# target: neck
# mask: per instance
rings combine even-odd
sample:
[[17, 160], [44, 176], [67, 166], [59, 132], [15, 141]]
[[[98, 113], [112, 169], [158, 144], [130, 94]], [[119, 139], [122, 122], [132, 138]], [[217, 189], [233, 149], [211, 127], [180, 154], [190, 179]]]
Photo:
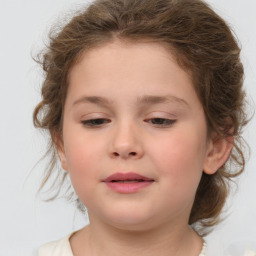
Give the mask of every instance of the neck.
[[118, 255], [129, 256], [131, 255], [136, 256], [153, 256], [157, 255], [166, 256], [198, 256], [202, 247], [202, 239], [188, 226], [182, 226], [177, 223], [173, 224], [166, 224], [160, 227], [144, 230], [127, 230], [114, 227], [97, 221], [93, 219], [90, 219], [90, 225], [87, 226], [73, 235], [70, 240], [71, 245], [74, 255], [78, 256], [82, 255], [101, 256], [120, 256]]

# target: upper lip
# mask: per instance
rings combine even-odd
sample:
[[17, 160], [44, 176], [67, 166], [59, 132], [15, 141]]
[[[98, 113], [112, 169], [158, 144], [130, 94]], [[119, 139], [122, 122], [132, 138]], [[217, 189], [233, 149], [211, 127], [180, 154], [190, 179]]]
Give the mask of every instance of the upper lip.
[[155, 181], [152, 178], [146, 177], [133, 172], [130, 172], [126, 173], [115, 173], [109, 176], [105, 179], [102, 181], [104, 182], [119, 181], [132, 180], [136, 180], [151, 181]]

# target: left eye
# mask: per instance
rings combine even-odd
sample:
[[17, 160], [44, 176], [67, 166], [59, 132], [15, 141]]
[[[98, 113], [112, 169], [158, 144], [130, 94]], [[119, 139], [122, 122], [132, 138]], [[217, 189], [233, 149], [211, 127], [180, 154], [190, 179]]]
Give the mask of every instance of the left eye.
[[158, 118], [153, 118], [151, 119], [145, 120], [154, 125], [161, 126], [170, 126], [172, 125], [177, 121], [172, 119]]
[[85, 120], [81, 121], [81, 122], [83, 126], [92, 127], [97, 127], [110, 122], [110, 120], [101, 118], [97, 118], [99, 119], [95, 119]]

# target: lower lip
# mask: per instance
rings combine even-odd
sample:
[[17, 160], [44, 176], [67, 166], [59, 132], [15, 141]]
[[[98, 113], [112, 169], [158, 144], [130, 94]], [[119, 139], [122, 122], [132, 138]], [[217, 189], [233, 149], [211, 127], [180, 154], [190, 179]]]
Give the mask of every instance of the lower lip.
[[127, 183], [109, 182], [106, 182], [106, 185], [111, 189], [117, 192], [122, 193], [128, 194], [129, 193], [134, 193], [140, 190], [153, 184], [153, 181], [145, 181], [141, 182]]

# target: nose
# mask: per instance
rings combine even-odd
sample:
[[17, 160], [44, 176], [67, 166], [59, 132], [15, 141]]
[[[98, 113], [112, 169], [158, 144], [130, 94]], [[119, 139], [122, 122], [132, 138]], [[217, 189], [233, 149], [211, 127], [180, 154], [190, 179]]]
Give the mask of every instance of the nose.
[[133, 127], [128, 125], [123, 124], [118, 127], [115, 128], [113, 132], [110, 150], [110, 157], [112, 158], [133, 159], [140, 159], [144, 154], [143, 148], [142, 145], [142, 138], [140, 133], [138, 129], [137, 130]]

